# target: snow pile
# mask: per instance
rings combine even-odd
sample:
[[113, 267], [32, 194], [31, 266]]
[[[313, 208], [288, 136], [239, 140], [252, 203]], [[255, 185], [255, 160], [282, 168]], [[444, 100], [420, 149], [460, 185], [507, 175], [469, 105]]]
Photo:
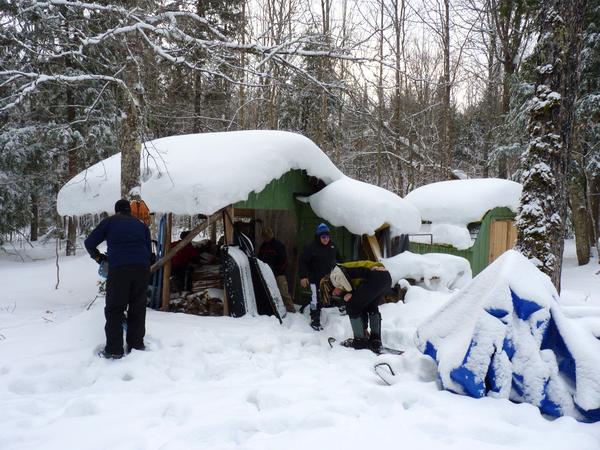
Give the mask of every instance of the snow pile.
[[317, 193], [309, 197], [310, 206], [316, 214], [335, 226], [345, 226], [351, 233], [359, 235], [364, 234], [373, 235], [378, 228], [385, 224], [389, 224], [392, 237], [405, 233], [415, 233], [419, 230], [421, 219], [419, 212], [414, 206], [393, 193], [377, 186], [355, 180], [348, 177], [343, 177], [327, 186]]
[[449, 244], [461, 250], [471, 247], [473, 243], [467, 228], [468, 223], [481, 221], [483, 217], [488, 211], [498, 207], [506, 207], [516, 213], [518, 208], [522, 189], [521, 184], [508, 180], [488, 178], [486, 179], [472, 179], [444, 181], [423, 186], [409, 193], [405, 199], [414, 204], [420, 212], [423, 221], [431, 224], [425, 224], [420, 233], [433, 233], [433, 243]]
[[385, 259], [381, 261], [390, 273], [394, 285], [398, 284], [402, 279], [411, 279], [423, 284], [428, 290], [438, 290], [445, 291], [462, 288], [465, 285], [472, 279], [472, 272], [469, 262], [464, 258], [448, 254], [432, 253], [422, 255], [412, 253], [407, 251], [393, 257]]
[[[101, 450], [112, 449], [175, 450], [217, 450], [396, 449], [400, 442], [408, 449], [481, 450], [567, 450], [598, 450], [600, 423], [584, 424], [567, 417], [546, 421], [532, 405], [452, 395], [438, 388], [435, 362], [414, 348], [415, 326], [447, 302], [450, 295], [413, 286], [407, 292], [405, 302], [381, 305], [383, 342], [388, 346], [407, 350], [403, 356], [377, 356], [367, 350], [357, 351], [327, 344], [328, 335], [340, 341], [352, 335], [348, 316], [342, 316], [336, 308], [325, 308], [321, 314], [325, 331], [317, 333], [309, 327], [309, 312], [288, 314], [282, 327], [274, 317], [204, 317], [148, 310], [146, 324], [146, 352], [134, 352], [117, 362], [98, 359], [93, 351], [104, 343], [104, 299], [98, 298], [88, 311], [87, 307], [96, 294], [97, 264], [78, 247], [78, 256], [60, 257], [60, 284], [56, 290], [55, 242], [50, 242], [42, 249], [40, 244], [0, 248], [0, 405], [0, 448], [14, 450]], [[577, 267], [574, 246], [570, 246], [574, 270], [581, 278], [562, 279], [592, 292], [587, 304], [600, 305], [596, 263]], [[374, 373], [373, 365], [387, 361], [396, 373], [392, 386], [384, 385]]]
[[557, 303], [558, 295], [550, 280], [517, 251], [508, 251], [487, 268], [437, 312], [419, 327], [416, 334], [416, 344], [421, 351], [435, 359], [443, 387], [448, 390], [478, 398], [488, 396], [509, 399], [516, 402], [526, 402], [537, 406], [543, 413], [553, 416], [569, 415], [581, 420], [600, 421], [600, 342], [587, 330], [582, 328], [572, 319], [566, 317]]
[[[260, 192], [271, 181], [294, 169], [304, 169], [310, 175], [321, 179], [328, 184], [344, 176], [310, 139], [298, 134], [280, 131], [251, 130], [230, 132], [195, 134], [166, 137], [147, 142], [142, 146], [145, 151], [141, 163], [142, 184], [141, 195], [153, 212], [172, 212], [176, 214], [211, 214], [228, 205], [247, 199], [251, 192]], [[116, 200], [120, 198], [120, 174], [121, 154], [119, 153], [96, 164], [71, 179], [59, 192], [57, 199], [57, 209], [60, 215], [79, 215], [90, 213], [112, 212]]]

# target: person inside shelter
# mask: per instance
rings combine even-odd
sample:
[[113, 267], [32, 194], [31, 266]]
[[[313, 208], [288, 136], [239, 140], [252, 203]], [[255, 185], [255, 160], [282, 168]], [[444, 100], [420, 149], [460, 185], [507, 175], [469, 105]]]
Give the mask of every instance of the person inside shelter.
[[[182, 248], [171, 260], [171, 274], [175, 282], [178, 291], [192, 291], [192, 283], [193, 263], [197, 261], [200, 253], [198, 251], [190, 241], [189, 243]], [[170, 248], [176, 247], [189, 233], [189, 231], [183, 231], [180, 235], [180, 240], [171, 243]]]

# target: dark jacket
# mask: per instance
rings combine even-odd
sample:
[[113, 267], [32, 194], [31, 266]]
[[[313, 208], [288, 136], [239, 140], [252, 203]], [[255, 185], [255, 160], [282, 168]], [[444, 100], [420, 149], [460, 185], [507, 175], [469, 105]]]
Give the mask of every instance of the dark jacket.
[[150, 233], [148, 227], [142, 222], [131, 215], [119, 213], [105, 219], [94, 229], [84, 242], [85, 247], [92, 258], [96, 259], [100, 253], [97, 248], [100, 243], [106, 240], [107, 244], [107, 254], [109, 267], [113, 268], [128, 265], [139, 265], [150, 266], [151, 246]]
[[282, 242], [274, 238], [270, 240], [263, 242], [259, 250], [258, 257], [264, 262], [270, 266], [275, 276], [280, 276], [285, 274], [287, 263], [286, 249]]
[[353, 288], [351, 301], [346, 303], [346, 309], [350, 318], [354, 318], [358, 317], [364, 312], [378, 312], [377, 308], [381, 299], [391, 288], [392, 280], [388, 271], [372, 270], [373, 266], [383, 266], [383, 264], [370, 261], [355, 261], [341, 264]]
[[330, 241], [327, 245], [323, 245], [318, 239], [305, 246], [302, 254], [299, 260], [299, 273], [300, 279], [304, 278], [308, 278], [310, 283], [318, 285], [323, 276], [328, 275], [337, 262], [341, 259], [334, 244]]

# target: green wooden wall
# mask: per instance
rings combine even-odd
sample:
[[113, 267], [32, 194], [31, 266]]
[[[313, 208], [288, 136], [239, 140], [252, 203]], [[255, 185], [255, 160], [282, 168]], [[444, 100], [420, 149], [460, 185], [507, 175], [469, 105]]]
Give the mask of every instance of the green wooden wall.
[[409, 248], [411, 252], [420, 254], [431, 253], [444, 253], [459, 256], [467, 259], [470, 263], [474, 277], [483, 270], [488, 265], [490, 232], [490, 225], [493, 220], [503, 220], [514, 219], [515, 215], [509, 208], [501, 207], [487, 212], [482, 220], [480, 229], [474, 245], [470, 248], [465, 250], [459, 250], [449, 245], [437, 244], [410, 243]]
[[279, 179], [273, 180], [259, 193], [251, 192], [247, 200], [234, 204], [234, 208], [252, 209], [281, 210], [285, 210], [294, 211], [296, 201], [294, 198], [293, 193], [305, 193], [310, 194], [313, 188], [308, 181], [308, 177], [304, 171], [298, 170], [293, 170], [282, 175]]
[[[294, 198], [294, 194], [304, 194], [309, 195], [314, 192], [314, 186], [309, 183], [309, 178], [305, 171], [293, 170], [288, 172], [278, 179], [272, 181], [259, 193], [251, 192], [247, 200], [236, 203], [233, 208], [263, 210], [284, 210], [294, 212], [298, 229], [296, 239], [296, 246], [300, 255], [305, 245], [314, 239], [316, 228], [318, 224], [326, 221], [316, 215], [308, 203], [304, 203]], [[344, 261], [353, 259], [355, 241], [359, 238], [342, 227], [333, 227], [329, 223], [332, 239], [336, 245], [341, 256]], [[298, 277], [290, 277], [290, 285], [296, 278], [296, 286], [290, 286], [290, 290], [294, 292], [296, 300], [311, 293], [305, 292], [300, 288]]]

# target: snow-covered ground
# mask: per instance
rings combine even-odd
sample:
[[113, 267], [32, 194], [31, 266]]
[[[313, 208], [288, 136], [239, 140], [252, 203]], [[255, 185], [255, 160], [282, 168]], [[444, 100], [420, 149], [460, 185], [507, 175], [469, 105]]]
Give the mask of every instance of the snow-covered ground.
[[[406, 303], [382, 306], [384, 343], [407, 350], [404, 356], [375, 356], [371, 352], [328, 347], [327, 336], [341, 339], [350, 335], [349, 322], [334, 309], [325, 309], [324, 332], [317, 333], [308, 328], [308, 318], [299, 314], [288, 315], [282, 327], [273, 318], [212, 318], [147, 311], [147, 352], [134, 352], [120, 361], [101, 360], [94, 355], [104, 340], [102, 299], [86, 309], [96, 293], [96, 264], [80, 250], [78, 256], [60, 259], [60, 285], [55, 290], [57, 270], [52, 247], [19, 250], [25, 261], [0, 249], [0, 449], [274, 449], [443, 449], [478, 450], [493, 449], [598, 450], [600, 446], [600, 423], [584, 425], [567, 416], [549, 421], [534, 406], [490, 398], [474, 399], [439, 390], [433, 361], [417, 351], [413, 339], [415, 328], [449, 298], [449, 294], [426, 291], [415, 286], [409, 290]], [[577, 268], [572, 241], [567, 243], [562, 298], [567, 314], [583, 319], [600, 332], [600, 315], [592, 315], [600, 305], [600, 266], [596, 261]], [[374, 363], [387, 361], [397, 373], [390, 386], [383, 384], [373, 371]]]

